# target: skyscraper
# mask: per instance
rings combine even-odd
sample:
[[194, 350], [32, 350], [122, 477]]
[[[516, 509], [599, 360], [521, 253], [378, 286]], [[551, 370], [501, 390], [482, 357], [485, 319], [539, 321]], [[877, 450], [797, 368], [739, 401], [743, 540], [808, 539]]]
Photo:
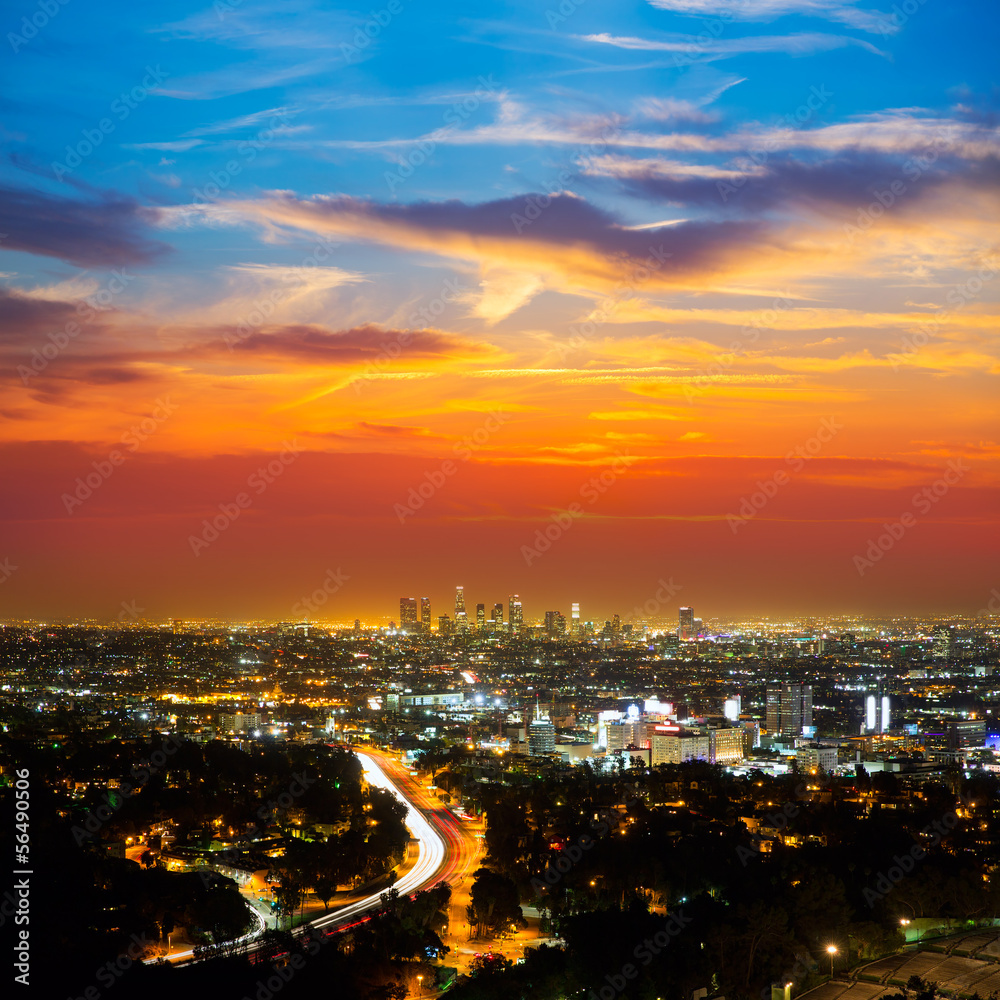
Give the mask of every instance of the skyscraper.
[[504, 620], [503, 615], [503, 603], [496, 603], [493, 605], [492, 616], [495, 626], [498, 630], [502, 625]]
[[431, 606], [429, 597], [422, 597], [420, 600], [420, 619], [421, 631], [426, 634], [431, 633]]
[[478, 631], [482, 632], [485, 627], [485, 603], [477, 603], [476, 608], [476, 626]]
[[547, 611], [545, 614], [545, 629], [547, 636], [552, 637], [562, 635], [565, 631], [565, 617], [558, 611]]
[[513, 633], [520, 632], [523, 626], [522, 608], [519, 596], [515, 594], [509, 597], [509, 611], [508, 616], [510, 631]]
[[807, 684], [779, 682], [766, 685], [766, 722], [769, 733], [796, 736], [802, 734], [803, 728], [812, 726], [812, 686]]
[[876, 691], [867, 695], [865, 703], [865, 720], [863, 732], [868, 733], [884, 733], [890, 728], [890, 698], [883, 693], [880, 685]]
[[693, 608], [689, 607], [679, 607], [679, 614], [678, 637], [681, 641], [690, 641], [694, 636], [694, 617]]
[[571, 634], [574, 636], [578, 636], [581, 630], [580, 615], [580, 606], [578, 602], [574, 602], [571, 606]]
[[417, 602], [415, 598], [411, 597], [404, 597], [400, 599], [400, 629], [405, 633], [411, 634], [418, 631], [417, 606]]
[[461, 613], [464, 614], [466, 609], [465, 607], [464, 586], [457, 586], [455, 596], [454, 611], [456, 616]]
[[548, 716], [542, 716], [536, 704], [535, 717], [529, 726], [528, 739], [528, 753], [533, 756], [549, 754], [555, 752], [555, 727]]

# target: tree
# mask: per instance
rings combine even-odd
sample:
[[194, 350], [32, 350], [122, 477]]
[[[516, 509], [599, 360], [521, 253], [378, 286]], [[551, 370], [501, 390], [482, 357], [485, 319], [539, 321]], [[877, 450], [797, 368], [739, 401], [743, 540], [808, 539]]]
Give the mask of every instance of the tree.
[[469, 975], [473, 977], [484, 976], [488, 977], [501, 975], [513, 967], [513, 962], [501, 954], [488, 953], [475, 956], [469, 964]]
[[508, 930], [513, 926], [527, 926], [520, 907], [518, 890], [512, 879], [484, 867], [476, 872], [470, 894], [470, 901], [467, 912], [472, 937], [493, 937]]

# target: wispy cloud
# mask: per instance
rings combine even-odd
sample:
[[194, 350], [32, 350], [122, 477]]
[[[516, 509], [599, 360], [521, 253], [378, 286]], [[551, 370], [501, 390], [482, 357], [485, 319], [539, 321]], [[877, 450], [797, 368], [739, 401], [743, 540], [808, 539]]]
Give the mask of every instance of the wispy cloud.
[[895, 31], [889, 16], [878, 11], [858, 8], [855, 0], [647, 0], [651, 5], [659, 9], [700, 17], [724, 17], [742, 21], [769, 21], [785, 15], [806, 15], [846, 24], [854, 28], [870, 32]]

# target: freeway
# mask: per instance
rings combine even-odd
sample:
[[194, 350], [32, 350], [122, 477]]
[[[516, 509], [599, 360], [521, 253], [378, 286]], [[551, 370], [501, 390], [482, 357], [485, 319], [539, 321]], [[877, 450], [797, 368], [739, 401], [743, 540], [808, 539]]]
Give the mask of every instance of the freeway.
[[[433, 820], [428, 819], [412, 800], [421, 798], [419, 787], [414, 784], [400, 768], [391, 766], [386, 757], [381, 757], [381, 765], [373, 754], [355, 751], [362, 764], [365, 779], [369, 785], [391, 791], [407, 808], [405, 824], [418, 844], [418, 859], [412, 868], [393, 885], [401, 895], [407, 895], [440, 882], [449, 868], [449, 845], [453, 848], [456, 843], [446, 834], [443, 838], [439, 830], [446, 825], [439, 814], [444, 812], [454, 824], [454, 818], [439, 805], [430, 807]], [[380, 894], [376, 893], [339, 908], [333, 913], [317, 918], [310, 923], [312, 927], [329, 930], [350, 922], [379, 904]], [[429, 803], [421, 802], [421, 807], [427, 811]], [[403, 791], [404, 787], [412, 798], [407, 798]], [[394, 771], [391, 779], [386, 770]]]
[[[394, 885], [401, 895], [409, 895], [443, 881], [465, 878], [478, 858], [478, 847], [470, 833], [464, 830], [455, 816], [405, 771], [392, 756], [374, 750], [356, 751], [369, 785], [391, 791], [407, 808], [405, 823], [418, 847], [418, 858], [412, 867]], [[380, 903], [380, 893], [374, 893], [351, 902], [296, 929], [297, 934], [313, 928], [333, 933], [361, 920]], [[238, 940], [252, 951], [266, 928], [263, 917], [251, 907], [259, 926]], [[192, 949], [168, 955], [169, 962], [180, 964], [195, 960]]]

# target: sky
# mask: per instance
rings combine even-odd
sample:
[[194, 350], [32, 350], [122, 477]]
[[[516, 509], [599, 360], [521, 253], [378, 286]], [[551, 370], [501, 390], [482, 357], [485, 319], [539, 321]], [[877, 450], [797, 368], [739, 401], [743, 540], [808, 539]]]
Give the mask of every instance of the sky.
[[2, 11], [0, 141], [0, 619], [219, 617], [388, 621], [402, 596], [430, 596], [434, 615], [450, 611], [455, 584], [473, 607], [520, 594], [527, 620], [580, 601], [583, 619], [675, 615], [681, 603], [703, 618], [824, 614], [976, 614], [1000, 584], [997, 568], [1000, 146], [996, 60], [1000, 14], [984, 2], [930, 0], [573, 0], [474, 4], [401, 0], [355, 8], [308, 0], [137, 3], [15, 0]]

